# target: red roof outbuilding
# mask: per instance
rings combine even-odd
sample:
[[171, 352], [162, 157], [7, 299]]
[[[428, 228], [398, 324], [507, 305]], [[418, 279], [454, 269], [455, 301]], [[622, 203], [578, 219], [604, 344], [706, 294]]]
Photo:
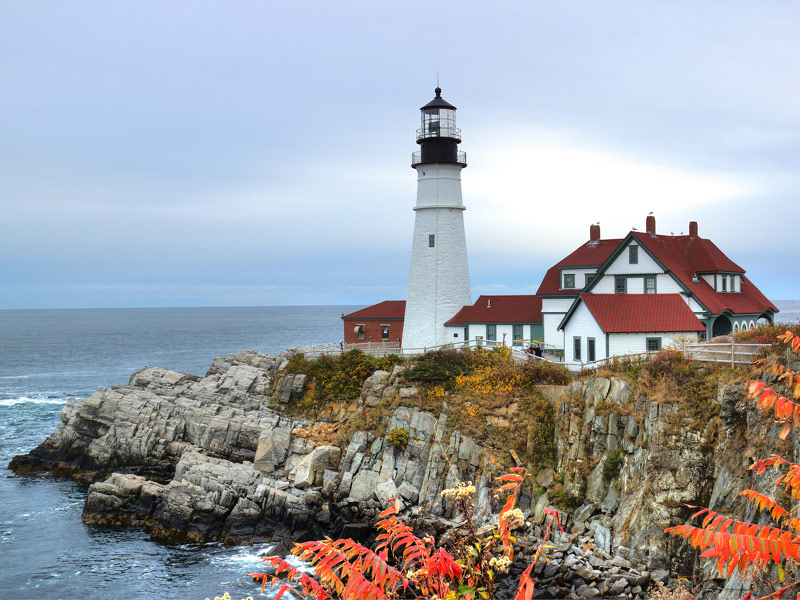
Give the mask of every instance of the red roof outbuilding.
[[465, 306], [456, 313], [445, 325], [457, 325], [469, 323], [542, 323], [542, 317], [541, 309], [542, 303], [541, 298], [535, 295], [481, 295], [473, 306]]
[[403, 320], [406, 304], [406, 300], [395, 300], [393, 301], [384, 301], [364, 308], [346, 315], [342, 315], [341, 319], [348, 320], [371, 320], [375, 319], [396, 320]]

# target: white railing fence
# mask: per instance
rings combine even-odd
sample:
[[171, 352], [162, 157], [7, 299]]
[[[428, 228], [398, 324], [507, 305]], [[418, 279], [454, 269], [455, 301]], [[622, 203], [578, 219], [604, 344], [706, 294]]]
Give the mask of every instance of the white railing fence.
[[[503, 341], [486, 340], [482, 338], [433, 346], [415, 348], [403, 347], [397, 342], [369, 342], [349, 344], [329, 344], [304, 347], [300, 349], [304, 354], [306, 359], [316, 358], [324, 354], [337, 355], [351, 350], [356, 349], [373, 356], [385, 356], [393, 354], [400, 356], [416, 356], [427, 352], [439, 350], [486, 348], [490, 349], [505, 345]], [[558, 358], [554, 354], [544, 351], [545, 356], [539, 357], [527, 352], [516, 346], [511, 346], [511, 356], [516, 362], [523, 362], [529, 360], [543, 360], [551, 362], [558, 362]]]
[[[350, 344], [329, 344], [305, 347], [301, 349], [307, 359], [316, 358], [324, 354], [335, 355], [355, 349], [373, 356], [385, 356], [393, 354], [403, 357], [414, 356], [437, 350], [491, 348], [507, 345], [503, 342], [478, 338], [470, 340], [434, 346], [415, 348], [401, 347], [398, 342], [370, 342]], [[713, 343], [709, 342], [686, 344], [681, 351], [687, 359], [700, 362], [726, 363], [732, 366], [751, 364], [762, 349], [770, 346], [763, 344], [745, 344], [733, 342]], [[560, 362], [573, 372], [600, 367], [619, 359], [643, 359], [658, 354], [658, 350], [615, 356], [591, 362], [562, 362], [560, 357], [545, 348], [544, 355], [540, 357], [526, 351], [519, 346], [511, 346], [511, 359], [520, 363], [535, 360], [551, 362]]]

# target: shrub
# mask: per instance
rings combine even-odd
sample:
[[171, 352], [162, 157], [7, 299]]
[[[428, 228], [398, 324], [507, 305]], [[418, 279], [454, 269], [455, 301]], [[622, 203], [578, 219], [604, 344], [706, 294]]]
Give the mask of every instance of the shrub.
[[616, 478], [619, 474], [623, 465], [624, 459], [621, 449], [618, 448], [606, 456], [606, 460], [603, 466], [603, 479], [605, 482], [609, 482]]
[[562, 364], [541, 360], [530, 360], [521, 367], [522, 371], [522, 377], [527, 385], [537, 385], [541, 384], [556, 385], [569, 385], [573, 378], [569, 371]]
[[304, 404], [308, 406], [333, 401], [354, 399], [358, 397], [364, 382], [373, 372], [380, 369], [390, 370], [396, 365], [402, 362], [401, 358], [395, 355], [380, 358], [372, 357], [356, 349], [336, 356], [324, 355], [313, 361], [306, 360], [302, 353], [297, 354], [291, 358], [285, 369], [287, 373], [306, 373], [313, 382], [309, 385]]
[[427, 353], [416, 360], [415, 364], [404, 372], [404, 379], [408, 381], [416, 381], [426, 383], [442, 383], [448, 391], [454, 389], [457, 377], [471, 375], [480, 368], [500, 364], [508, 364], [510, 360], [510, 353], [495, 349], [490, 351], [482, 348], [471, 350], [442, 350]]
[[[739, 494], [752, 504], [756, 509], [769, 515], [776, 525], [772, 526], [732, 519], [707, 508], [701, 508], [692, 515], [692, 519], [701, 518], [700, 526], [682, 525], [667, 528], [664, 533], [687, 539], [691, 545], [701, 551], [700, 557], [714, 559], [721, 577], [730, 577], [737, 570], [740, 577], [752, 580], [773, 568], [777, 574], [777, 589], [766, 597], [778, 598], [791, 588], [800, 586], [800, 579], [786, 585], [785, 578], [787, 571], [796, 573], [797, 563], [800, 559], [800, 520], [790, 511], [781, 506], [775, 498], [747, 488]], [[800, 375], [774, 358], [767, 358], [757, 362], [764, 374], [771, 377], [784, 395], [760, 379], [748, 380], [745, 384], [746, 398], [754, 400], [757, 408], [768, 413], [773, 413], [773, 419], [782, 426], [777, 438], [785, 440], [793, 428], [800, 424]], [[779, 472], [774, 484], [777, 489], [796, 499], [800, 493], [800, 466], [776, 455], [756, 461], [749, 469], [757, 478], [767, 472]], [[800, 337], [786, 330], [778, 339], [800, 358]]]
[[524, 407], [528, 422], [527, 440], [528, 460], [531, 464], [539, 466], [554, 462], [556, 449], [555, 442], [555, 410], [551, 402], [546, 399], [539, 390], [534, 390], [534, 392], [524, 399]]
[[407, 447], [408, 442], [409, 438], [409, 434], [407, 430], [402, 428], [397, 428], [392, 430], [387, 434], [386, 439], [391, 444], [396, 448], [403, 450]]
[[796, 335], [800, 335], [800, 325], [772, 324], [749, 330], [735, 332], [734, 337], [735, 341], [739, 343], [760, 344], [770, 344], [773, 350], [781, 350], [783, 345], [780, 338], [788, 331]]
[[[510, 493], [499, 515], [497, 528], [484, 538], [479, 538], [472, 521], [472, 496], [476, 489], [469, 483], [461, 483], [455, 488], [443, 491], [441, 495], [458, 509], [466, 522], [466, 533], [448, 547], [438, 546], [431, 536], [419, 537], [397, 516], [400, 504], [396, 501], [379, 515], [377, 546], [371, 549], [349, 539], [312, 541], [295, 544], [292, 553], [315, 566], [316, 578], [306, 575], [280, 557], [268, 557], [263, 560], [275, 568], [275, 574], [255, 573], [250, 575], [262, 584], [262, 593], [267, 584], [280, 586], [276, 600], [289, 590], [305, 598], [326, 599], [336, 597], [346, 600], [368, 598], [377, 600], [403, 597], [475, 600], [493, 598], [495, 594], [494, 582], [497, 575], [508, 571], [513, 560], [515, 538], [511, 532], [525, 521], [523, 514], [515, 508], [518, 494], [528, 472], [522, 468], [515, 468], [497, 479], [504, 484], [496, 491]], [[549, 511], [550, 516], [544, 537], [531, 565], [521, 574], [516, 600], [531, 600], [534, 589], [531, 571], [545, 546], [554, 520], [558, 521], [557, 512]], [[501, 557], [493, 556], [496, 548], [501, 550]]]

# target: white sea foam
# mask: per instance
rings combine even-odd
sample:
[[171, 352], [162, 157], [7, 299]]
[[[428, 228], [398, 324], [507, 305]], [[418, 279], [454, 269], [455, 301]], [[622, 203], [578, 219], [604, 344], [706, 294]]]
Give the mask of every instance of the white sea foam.
[[18, 398], [0, 399], [0, 406], [12, 406], [26, 403], [35, 404], [39, 404], [62, 405], [66, 403], [66, 398], [54, 399], [44, 399], [24, 397], [16, 397]]
[[0, 376], [0, 379], [26, 379], [30, 378], [30, 375], [11, 375], [7, 376]]

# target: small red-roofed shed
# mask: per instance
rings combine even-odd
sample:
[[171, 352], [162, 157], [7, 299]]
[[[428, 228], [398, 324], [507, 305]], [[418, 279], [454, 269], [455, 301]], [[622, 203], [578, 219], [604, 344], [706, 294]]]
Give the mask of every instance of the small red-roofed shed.
[[402, 344], [402, 335], [406, 300], [387, 300], [341, 316], [344, 324], [344, 340], [346, 344], [376, 343], [380, 342]]

